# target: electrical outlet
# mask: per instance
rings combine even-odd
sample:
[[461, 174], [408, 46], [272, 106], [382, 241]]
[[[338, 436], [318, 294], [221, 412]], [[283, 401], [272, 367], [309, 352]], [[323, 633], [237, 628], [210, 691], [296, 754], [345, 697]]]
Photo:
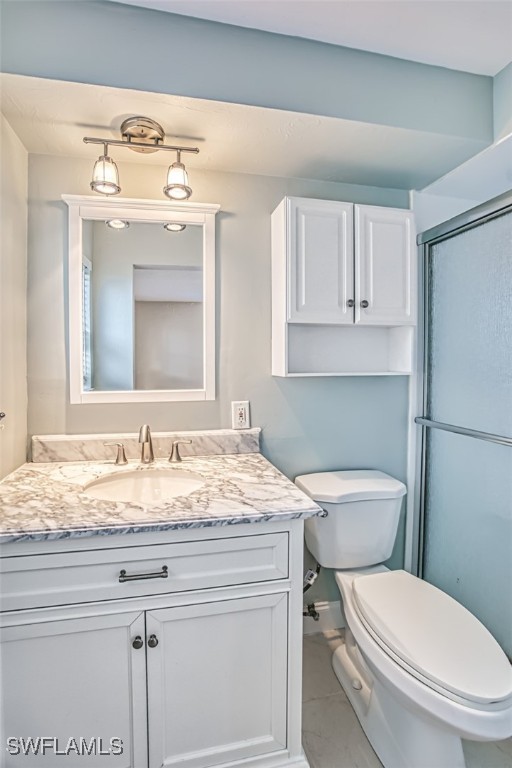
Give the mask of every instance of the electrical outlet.
[[250, 418], [249, 401], [234, 401], [231, 403], [232, 409], [232, 429], [246, 429], [250, 428]]

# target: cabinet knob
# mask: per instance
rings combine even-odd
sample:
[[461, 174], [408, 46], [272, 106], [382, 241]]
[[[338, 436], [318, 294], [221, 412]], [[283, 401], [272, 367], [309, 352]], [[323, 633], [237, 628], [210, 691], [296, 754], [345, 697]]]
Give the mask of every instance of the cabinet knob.
[[143, 647], [144, 643], [141, 637], [142, 636], [137, 636], [132, 640], [132, 645], [134, 649], [140, 649]]
[[347, 307], [351, 308], [355, 306], [355, 302], [354, 299], [349, 299], [347, 302]]
[[149, 637], [148, 642], [148, 646], [151, 648], [155, 648], [158, 644], [158, 637], [157, 639], [156, 635], [153, 634]]
[[362, 300], [360, 304], [362, 308], [367, 309], [369, 305], [369, 302], [366, 300]]

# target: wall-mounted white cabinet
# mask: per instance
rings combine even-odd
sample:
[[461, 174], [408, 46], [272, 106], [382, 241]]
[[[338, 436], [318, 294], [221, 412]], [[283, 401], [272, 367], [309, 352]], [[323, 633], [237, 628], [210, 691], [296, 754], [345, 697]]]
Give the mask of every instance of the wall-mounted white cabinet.
[[272, 214], [272, 373], [277, 376], [376, 375], [406, 374], [411, 372], [416, 310], [416, 256], [413, 215], [410, 211], [340, 202], [286, 197]]

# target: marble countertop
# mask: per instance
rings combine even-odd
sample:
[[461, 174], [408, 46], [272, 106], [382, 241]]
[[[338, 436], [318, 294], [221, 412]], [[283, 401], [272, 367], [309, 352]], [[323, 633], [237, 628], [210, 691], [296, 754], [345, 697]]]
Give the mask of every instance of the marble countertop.
[[163, 458], [148, 466], [132, 460], [126, 466], [115, 466], [112, 461], [93, 461], [25, 464], [0, 482], [0, 543], [64, 538], [204, 527], [312, 517], [320, 513], [320, 508], [259, 453], [226, 455], [190, 456], [174, 467], [203, 475], [206, 484], [189, 495], [149, 505], [139, 503], [106, 501], [93, 498], [84, 493], [84, 488], [92, 481], [108, 474], [136, 470], [147, 473], [156, 468], [174, 468]]

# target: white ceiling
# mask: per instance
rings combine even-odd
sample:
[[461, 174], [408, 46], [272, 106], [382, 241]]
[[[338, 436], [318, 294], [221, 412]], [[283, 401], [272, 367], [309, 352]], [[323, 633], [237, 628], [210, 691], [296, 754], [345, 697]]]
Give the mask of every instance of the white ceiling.
[[[101, 151], [101, 147], [83, 144], [83, 136], [119, 139], [119, 127], [124, 118], [134, 114], [147, 115], [160, 122], [166, 131], [166, 142], [200, 147], [199, 155], [182, 156], [191, 174], [195, 168], [210, 170], [284, 177], [304, 178], [407, 189], [421, 189], [464, 161], [476, 151], [458, 138], [319, 116], [161, 94], [4, 74], [0, 80], [3, 113], [29, 152], [34, 153], [88, 158], [92, 163]], [[166, 152], [142, 155], [123, 148], [111, 147], [110, 154], [119, 162], [167, 165], [174, 156]]]
[[118, 2], [212, 20], [229, 24], [311, 39], [473, 73], [493, 76], [512, 60], [512, 0], [112, 0]]

